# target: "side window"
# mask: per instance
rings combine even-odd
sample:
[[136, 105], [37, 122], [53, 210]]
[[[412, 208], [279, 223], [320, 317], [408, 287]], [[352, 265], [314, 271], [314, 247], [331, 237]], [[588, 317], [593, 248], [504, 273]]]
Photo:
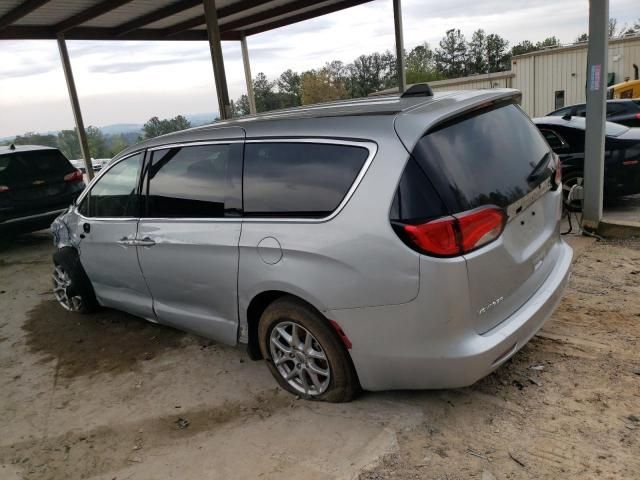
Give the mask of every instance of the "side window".
[[582, 117], [586, 117], [586, 105], [582, 105], [578, 107], [577, 107], [574, 115], [577, 116]]
[[139, 153], [121, 161], [108, 170], [92, 187], [90, 192], [85, 197], [79, 207], [80, 214], [91, 217], [134, 217], [139, 215], [139, 196], [137, 191], [143, 154]]
[[620, 114], [625, 112], [626, 109], [624, 105], [613, 103], [608, 102], [607, 104], [606, 111], [606, 115], [608, 116]]
[[242, 143], [178, 147], [153, 151], [150, 165], [147, 174], [147, 199], [146, 216], [154, 218], [219, 218], [227, 216], [239, 216], [241, 209], [241, 187]]
[[424, 172], [412, 156], [406, 165], [398, 186], [392, 205], [390, 213], [390, 220], [394, 221], [409, 222], [407, 223], [429, 220], [446, 214], [446, 207], [433, 186]]
[[369, 154], [368, 149], [358, 146], [296, 142], [267, 142], [263, 143], [247, 143], [245, 149], [244, 172], [244, 204], [245, 216], [300, 217], [320, 218], [328, 215], [337, 208], [349, 190], [362, 168]]
[[565, 141], [555, 132], [551, 130], [545, 129], [541, 129], [542, 133], [550, 147], [554, 150], [565, 148], [567, 146]]
[[556, 111], [555, 111], [549, 115], [552, 116], [563, 116], [566, 114], [570, 113], [572, 107], [567, 107]]

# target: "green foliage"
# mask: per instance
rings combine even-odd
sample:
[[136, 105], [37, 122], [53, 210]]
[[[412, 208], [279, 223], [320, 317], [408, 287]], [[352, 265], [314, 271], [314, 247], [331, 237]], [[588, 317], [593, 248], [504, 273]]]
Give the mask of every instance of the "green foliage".
[[56, 135], [50, 134], [43, 134], [32, 132], [27, 132], [22, 135], [16, 136], [12, 143], [19, 145], [39, 145], [46, 146], [57, 147]]
[[560, 41], [557, 37], [553, 36], [552, 37], [548, 37], [541, 42], [536, 43], [536, 49], [539, 50], [546, 48], [560, 46]]
[[508, 41], [496, 34], [489, 34], [486, 39], [486, 46], [487, 52], [486, 61], [487, 67], [489, 72], [497, 72], [504, 71], [509, 69], [511, 60], [508, 51]]
[[301, 100], [303, 105], [313, 104], [323, 102], [347, 98], [347, 92], [341, 77], [336, 75], [329, 67], [326, 66], [318, 71], [313, 70], [304, 72], [301, 77]]
[[170, 119], [160, 119], [156, 116], [153, 117], [146, 122], [143, 126], [141, 139], [147, 139], [152, 138], [169, 133], [186, 129], [191, 127], [190, 123], [183, 115], [179, 115]]
[[464, 36], [459, 29], [449, 29], [439, 43], [440, 48], [436, 49], [435, 56], [436, 65], [439, 71], [447, 78], [454, 78], [466, 75], [468, 72], [467, 61], [468, 57], [467, 44]]
[[511, 50], [511, 57], [521, 55], [532, 52], [537, 51], [539, 48], [529, 40], [525, 40], [518, 44], [514, 45]]
[[482, 29], [478, 29], [473, 34], [471, 40], [468, 45], [468, 67], [471, 73], [482, 73], [488, 71], [488, 63], [487, 59], [488, 53], [488, 40], [484, 30]]

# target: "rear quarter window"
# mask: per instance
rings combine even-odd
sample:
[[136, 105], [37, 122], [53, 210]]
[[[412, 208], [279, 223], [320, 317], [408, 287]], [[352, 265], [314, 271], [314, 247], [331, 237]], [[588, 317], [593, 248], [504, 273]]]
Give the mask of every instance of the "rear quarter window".
[[365, 163], [369, 155], [369, 149], [360, 146], [299, 142], [266, 142], [262, 143], [247, 143], [245, 149], [243, 186], [245, 216], [300, 217], [318, 218], [329, 215], [340, 205]]
[[552, 174], [549, 168], [536, 169], [540, 163], [549, 159], [549, 147], [536, 127], [516, 105], [508, 105], [478, 112], [446, 124], [426, 135], [416, 144], [413, 154], [451, 211], [462, 211], [489, 204], [505, 207], [524, 196]]

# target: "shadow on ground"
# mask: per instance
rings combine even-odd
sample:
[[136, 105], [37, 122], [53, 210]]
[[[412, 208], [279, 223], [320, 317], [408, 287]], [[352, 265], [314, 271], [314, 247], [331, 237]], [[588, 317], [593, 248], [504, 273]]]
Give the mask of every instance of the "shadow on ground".
[[45, 300], [29, 311], [23, 329], [27, 332], [26, 340], [27, 346], [31, 353], [44, 355], [42, 362], [57, 360], [58, 376], [69, 378], [101, 372], [113, 373], [134, 370], [143, 362], [153, 359], [165, 351], [182, 347], [182, 340], [187, 334], [171, 328], [150, 323], [145, 320], [115, 310], [103, 309], [92, 315], [83, 315], [69, 312], [63, 309], [53, 300]]

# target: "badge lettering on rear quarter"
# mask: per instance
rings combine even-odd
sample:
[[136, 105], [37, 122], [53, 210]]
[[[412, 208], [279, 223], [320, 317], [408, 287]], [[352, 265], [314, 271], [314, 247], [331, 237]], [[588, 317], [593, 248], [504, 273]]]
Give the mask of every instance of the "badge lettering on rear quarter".
[[481, 316], [490, 310], [494, 308], [504, 300], [504, 297], [500, 297], [498, 298], [479, 310], [477, 314]]

